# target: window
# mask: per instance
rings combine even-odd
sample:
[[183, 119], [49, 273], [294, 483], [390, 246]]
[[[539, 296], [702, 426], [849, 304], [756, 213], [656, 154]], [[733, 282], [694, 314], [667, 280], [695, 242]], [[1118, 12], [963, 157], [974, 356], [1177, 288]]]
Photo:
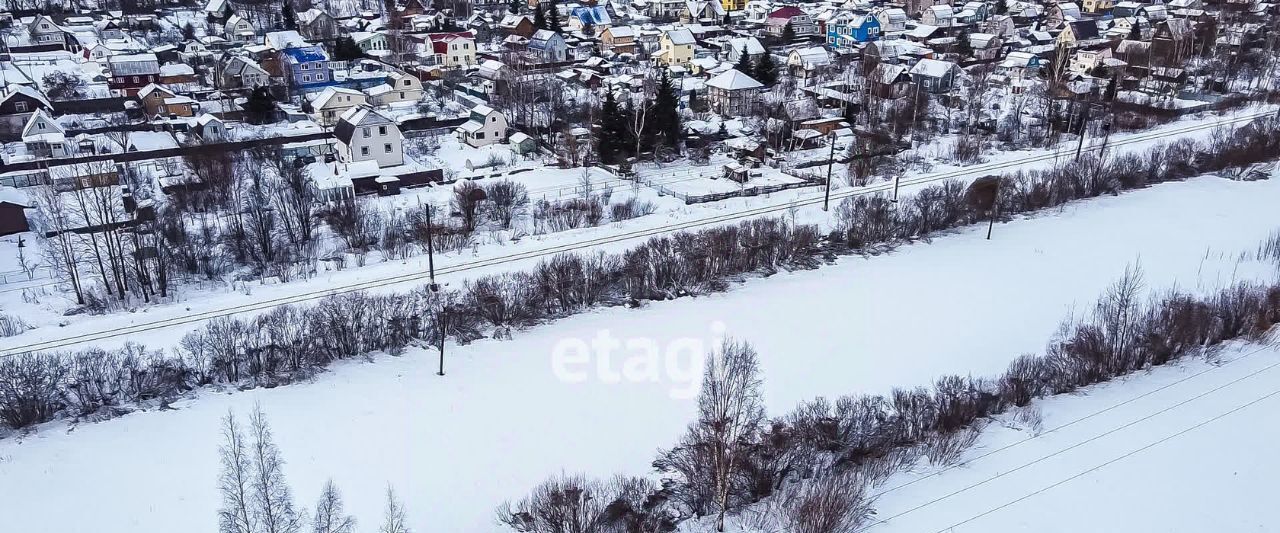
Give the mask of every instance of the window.
[[406, 99], [405, 92], [401, 91], [400, 93], [399, 91], [399, 97], [402, 99]]
[[23, 113], [27, 111], [27, 102], [23, 101], [16, 101], [15, 104], [15, 111], [19, 113]]
[[491, 117], [490, 120], [492, 122], [496, 122], [496, 117]]
[[369, 149], [366, 145], [365, 147], [361, 147], [361, 155], [364, 156], [369, 156]]
[[311, 79], [310, 75], [305, 74], [301, 76], [304, 82], [309, 82], [312, 80]]
[[388, 143], [384, 145], [384, 152], [387, 153], [392, 153], [393, 151], [392, 144]]
[[406, 79], [406, 80], [403, 81], [403, 85], [406, 86], [412, 85], [411, 84], [411, 80]]
[[469, 50], [469, 43], [463, 43], [463, 49], [465, 50]]
[[385, 126], [379, 126], [379, 136], [383, 136], [387, 135], [387, 127]]
[[308, 63], [302, 63], [301, 66], [301, 70], [307, 70], [310, 68], [310, 64]]
[[484, 131], [480, 131], [475, 133], [474, 137], [477, 139], [484, 139], [485, 135]]
[[366, 127], [362, 128], [362, 137], [367, 138], [371, 137], [371, 130], [369, 127]]
[[325, 77], [324, 74], [316, 74], [315, 76], [315, 80], [318, 81], [324, 81]]

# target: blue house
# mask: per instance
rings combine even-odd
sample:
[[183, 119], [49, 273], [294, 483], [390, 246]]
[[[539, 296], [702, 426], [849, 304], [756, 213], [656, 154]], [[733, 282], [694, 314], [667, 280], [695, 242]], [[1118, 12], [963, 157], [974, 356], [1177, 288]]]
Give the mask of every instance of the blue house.
[[321, 88], [334, 84], [333, 75], [328, 63], [328, 58], [322, 47], [315, 46], [285, 48], [281, 53], [281, 60], [288, 73], [290, 85], [304, 90]]
[[877, 18], [869, 15], [853, 15], [846, 17], [842, 17], [827, 24], [827, 44], [838, 47], [847, 47], [852, 46], [856, 43], [864, 43], [873, 41], [881, 37], [881, 25]]

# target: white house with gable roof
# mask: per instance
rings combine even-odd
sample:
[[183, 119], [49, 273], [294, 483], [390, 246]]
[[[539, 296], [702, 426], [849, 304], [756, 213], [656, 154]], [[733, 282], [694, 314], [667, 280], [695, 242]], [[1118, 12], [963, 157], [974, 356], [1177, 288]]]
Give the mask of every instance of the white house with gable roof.
[[507, 118], [500, 112], [486, 105], [479, 105], [471, 110], [470, 120], [454, 130], [460, 141], [474, 147], [480, 147], [502, 141], [506, 137], [508, 125]]

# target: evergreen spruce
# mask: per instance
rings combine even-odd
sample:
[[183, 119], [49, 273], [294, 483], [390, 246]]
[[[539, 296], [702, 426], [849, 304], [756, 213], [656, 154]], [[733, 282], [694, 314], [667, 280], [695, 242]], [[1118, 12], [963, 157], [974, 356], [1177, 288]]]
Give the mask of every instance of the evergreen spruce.
[[789, 20], [785, 25], [783, 29], [781, 38], [784, 43], [789, 43], [793, 42], [797, 38], [793, 26]]
[[758, 81], [766, 85], [773, 85], [778, 80], [778, 71], [777, 66], [771, 54], [767, 50], [760, 58], [757, 63], [752, 76]]
[[552, 2], [545, 16], [546, 20], [547, 29], [557, 33], [563, 33], [563, 28], [556, 2]]
[[754, 69], [749, 55], [747, 52], [747, 47], [744, 45], [743, 49], [740, 53], [739, 58], [734, 68], [740, 72], [754, 78]]
[[508, 5], [508, 11], [512, 14], [519, 14], [523, 3], [521, 0], [509, 0]]
[[661, 142], [678, 151], [681, 128], [678, 106], [679, 96], [673, 82], [664, 68], [661, 74], [657, 91], [655, 97], [652, 111], [653, 115], [652, 121], [654, 133], [661, 137]]
[[545, 10], [541, 2], [535, 7], [534, 18], [534, 25], [536, 29], [543, 30], [548, 29], [545, 14]]
[[596, 142], [597, 154], [600, 161], [609, 164], [615, 163], [624, 157], [627, 144], [626, 135], [625, 117], [615, 98], [612, 90], [606, 90], [605, 98], [600, 111], [598, 137]]
[[297, 30], [298, 27], [294, 8], [290, 0], [285, 0], [283, 7], [282, 14], [284, 26], [287, 30]]

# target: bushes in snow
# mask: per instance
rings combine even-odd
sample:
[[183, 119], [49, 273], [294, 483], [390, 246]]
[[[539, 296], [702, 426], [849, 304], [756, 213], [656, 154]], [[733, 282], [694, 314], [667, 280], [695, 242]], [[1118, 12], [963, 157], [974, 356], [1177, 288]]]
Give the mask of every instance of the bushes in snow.
[[[1203, 297], [1171, 292], [1152, 299], [1144, 293], [1140, 271], [1131, 269], [1098, 299], [1092, 312], [1082, 319], [1067, 321], [1042, 354], [1016, 358], [1005, 373], [994, 378], [943, 376], [930, 388], [896, 389], [887, 395], [858, 395], [808, 401], [782, 416], [766, 420], [759, 404], [759, 375], [751, 347], [731, 343], [709, 360], [698, 402], [698, 416], [681, 442], [658, 456], [653, 465], [666, 482], [647, 499], [663, 504], [650, 510], [650, 517], [712, 517], [722, 531], [723, 514], [751, 506], [761, 516], [742, 518], [785, 531], [841, 532], [855, 530], [871, 516], [870, 488], [922, 458], [938, 466], [955, 464], [976, 440], [987, 419], [1012, 409], [1012, 417], [1039, 432], [1039, 412], [1025, 407], [1034, 399], [1068, 392], [1182, 358], [1210, 353], [1214, 346], [1232, 339], [1259, 339], [1280, 322], [1280, 282], [1270, 285], [1240, 284]], [[516, 531], [568, 531], [563, 529], [521, 529], [510, 523]], [[592, 486], [596, 482], [574, 478], [576, 486]], [[537, 498], [548, 489], [541, 486], [531, 498]]]

